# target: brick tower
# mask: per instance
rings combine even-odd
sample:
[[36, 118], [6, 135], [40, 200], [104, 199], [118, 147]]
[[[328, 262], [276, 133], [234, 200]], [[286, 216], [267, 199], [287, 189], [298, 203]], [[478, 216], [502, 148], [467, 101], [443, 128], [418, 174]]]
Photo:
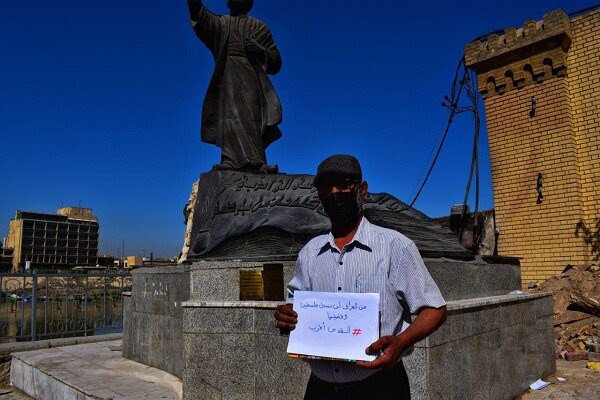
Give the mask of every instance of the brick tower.
[[500, 255], [521, 257], [522, 282], [539, 281], [560, 273], [567, 264], [597, 262], [600, 256], [600, 9], [596, 8], [570, 18], [561, 8], [546, 14], [541, 21], [526, 21], [523, 27], [506, 29], [501, 35], [493, 34], [482, 40], [465, 45], [465, 63], [477, 74], [478, 90], [484, 98], [490, 151], [496, 222], [499, 229], [498, 251]]

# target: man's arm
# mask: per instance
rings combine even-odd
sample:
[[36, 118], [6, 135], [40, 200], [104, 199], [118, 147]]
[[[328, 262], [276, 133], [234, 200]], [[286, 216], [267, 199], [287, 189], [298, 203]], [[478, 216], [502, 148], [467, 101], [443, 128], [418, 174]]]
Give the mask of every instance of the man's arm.
[[438, 329], [446, 319], [447, 313], [446, 306], [438, 308], [425, 307], [419, 310], [415, 319], [405, 331], [395, 336], [391, 335], [382, 337], [370, 345], [366, 350], [366, 354], [374, 354], [381, 353], [376, 359], [370, 362], [362, 361], [357, 361], [356, 364], [361, 367], [368, 369], [379, 368], [388, 368], [395, 365], [403, 352]]

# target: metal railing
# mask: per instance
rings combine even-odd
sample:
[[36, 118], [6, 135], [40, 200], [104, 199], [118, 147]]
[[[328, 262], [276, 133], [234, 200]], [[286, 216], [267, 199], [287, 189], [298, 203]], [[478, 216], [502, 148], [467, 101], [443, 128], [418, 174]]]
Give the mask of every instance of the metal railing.
[[132, 283], [130, 272], [120, 271], [119, 272], [57, 273], [38, 273], [26, 274], [6, 273], [0, 274], [0, 342], [31, 341], [63, 337], [96, 335], [106, 333], [121, 332], [123, 328], [123, 305], [122, 292], [131, 291]]

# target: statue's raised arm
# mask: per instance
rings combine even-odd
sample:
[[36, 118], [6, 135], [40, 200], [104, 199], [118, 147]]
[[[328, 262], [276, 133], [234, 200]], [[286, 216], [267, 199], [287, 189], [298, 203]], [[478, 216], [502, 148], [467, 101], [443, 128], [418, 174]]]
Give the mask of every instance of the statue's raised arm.
[[190, 15], [196, 15], [204, 6], [201, 0], [187, 0], [189, 12], [190, 12]]
[[276, 74], [281, 69], [282, 61], [269, 29], [262, 21], [248, 15], [253, 5], [253, 0], [228, 0], [227, 4], [230, 10], [230, 15], [216, 15], [210, 12], [200, 0], [188, 0], [191, 24], [196, 34], [211, 52], [214, 58], [215, 66], [202, 108], [201, 137], [203, 142], [215, 144], [221, 148], [221, 163], [214, 165], [213, 169], [230, 169], [268, 173], [277, 172], [277, 166], [267, 165], [265, 149], [282, 135], [278, 127], [282, 117], [280, 101], [267, 74]]

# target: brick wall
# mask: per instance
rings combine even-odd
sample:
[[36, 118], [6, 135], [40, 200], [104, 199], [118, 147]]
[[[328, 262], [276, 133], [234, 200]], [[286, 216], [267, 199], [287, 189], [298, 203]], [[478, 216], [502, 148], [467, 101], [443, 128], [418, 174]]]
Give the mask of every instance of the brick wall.
[[571, 103], [574, 129], [577, 147], [581, 186], [581, 195], [583, 206], [583, 215], [578, 227], [577, 233], [578, 239], [585, 243], [589, 262], [598, 262], [600, 257], [600, 9], [571, 19], [573, 35], [573, 42], [568, 54], [568, 76], [567, 80]]
[[[504, 35], [493, 35], [485, 41], [470, 43], [465, 48], [466, 64], [477, 73], [480, 93], [484, 96], [488, 131], [496, 220], [499, 229], [498, 254], [521, 257], [522, 279], [524, 285], [531, 281], [544, 280], [561, 272], [566, 265], [597, 261], [600, 254], [600, 36], [600, 10], [595, 10], [570, 20], [561, 9], [545, 15], [542, 21], [527, 21], [522, 28], [506, 30]], [[538, 177], [541, 173], [542, 185], [538, 191]]]
[[[542, 279], [559, 273], [567, 263], [584, 262], [584, 247], [574, 234], [575, 226], [582, 216], [576, 142], [572, 130], [572, 119], [566, 89], [566, 79], [555, 77], [540, 84], [527, 86], [518, 91], [511, 91], [502, 96], [494, 96], [486, 99], [486, 117], [487, 121], [496, 217], [496, 224], [500, 231], [498, 243], [498, 254], [522, 257], [521, 266], [522, 279], [524, 283]], [[538, 203], [537, 179], [541, 172], [543, 179], [541, 190], [543, 197]], [[530, 118], [531, 96], [536, 98], [536, 115]]]

